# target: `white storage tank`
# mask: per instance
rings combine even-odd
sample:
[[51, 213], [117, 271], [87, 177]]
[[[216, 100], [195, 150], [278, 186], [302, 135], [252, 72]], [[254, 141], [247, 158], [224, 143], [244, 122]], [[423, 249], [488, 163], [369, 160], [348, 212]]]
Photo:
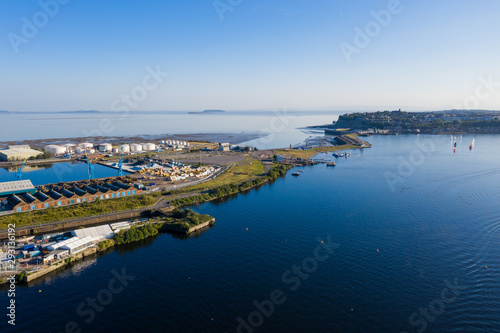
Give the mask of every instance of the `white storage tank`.
[[84, 152], [85, 152], [83, 148], [76, 148], [75, 151], [76, 154], [84, 154]]
[[156, 145], [152, 143], [146, 143], [142, 145], [143, 152], [144, 151], [152, 151], [156, 149]]
[[45, 147], [45, 151], [46, 151], [54, 155], [58, 155], [66, 153], [66, 147], [55, 145], [48, 145], [46, 146]]
[[66, 151], [69, 152], [73, 152], [75, 150], [76, 146], [75, 144], [67, 143], [69, 144], [64, 144], [63, 147], [66, 147]]
[[101, 143], [103, 144], [99, 144], [99, 151], [101, 152], [105, 152], [112, 151], [112, 145], [108, 143]]
[[130, 151], [133, 152], [138, 152], [142, 151], [142, 145], [140, 144], [131, 144], [130, 147]]
[[118, 148], [119, 152], [121, 152], [125, 153], [130, 152], [130, 145], [126, 144], [122, 145], [121, 144]]
[[49, 152], [57, 146], [55, 145], [46, 145], [44, 148], [45, 151]]
[[90, 154], [95, 154], [96, 152], [96, 150], [92, 148], [91, 149], [87, 149], [87, 153]]
[[83, 149], [93, 148], [94, 145], [93, 144], [88, 142], [83, 142], [85, 143], [79, 143], [81, 144], [77, 145]]

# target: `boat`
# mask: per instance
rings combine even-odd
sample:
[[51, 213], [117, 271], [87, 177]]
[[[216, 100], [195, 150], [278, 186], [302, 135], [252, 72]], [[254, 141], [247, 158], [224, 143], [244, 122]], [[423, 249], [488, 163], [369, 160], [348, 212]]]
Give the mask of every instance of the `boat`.
[[299, 172], [296, 172], [292, 173], [292, 176], [300, 176], [300, 173]]
[[298, 170], [298, 172], [304, 172], [304, 170]]
[[470, 146], [469, 145], [469, 150], [472, 150], [474, 147], [475, 143], [475, 139], [474, 137]]
[[329, 162], [331, 163], [327, 163], [327, 166], [335, 167], [336, 165], [336, 163], [334, 162]]

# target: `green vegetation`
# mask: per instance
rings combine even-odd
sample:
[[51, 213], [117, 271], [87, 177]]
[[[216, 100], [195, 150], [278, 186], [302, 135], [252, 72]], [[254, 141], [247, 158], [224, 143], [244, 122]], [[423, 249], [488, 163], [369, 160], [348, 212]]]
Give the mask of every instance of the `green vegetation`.
[[325, 152], [329, 152], [341, 150], [354, 149], [358, 149], [361, 147], [354, 145], [342, 145], [340, 146], [317, 147], [305, 150], [294, 149], [290, 149], [276, 150], [275, 153], [281, 155], [289, 157], [307, 159], [314, 156], [319, 153]]
[[94, 202], [88, 202], [76, 205], [50, 208], [43, 210], [12, 214], [0, 217], [0, 229], [7, 229], [9, 223], [15, 223], [17, 227], [26, 226], [34, 224], [42, 224], [76, 218], [80, 218], [109, 213], [129, 210], [153, 205], [157, 201], [161, 194], [159, 193], [152, 193], [127, 197], [123, 198], [106, 200], [97, 200]]
[[154, 226], [149, 223], [137, 228], [133, 226], [129, 229], [120, 231], [119, 233], [115, 235], [114, 240], [115, 244], [119, 245], [126, 244], [134, 242], [150, 237], [158, 235], [158, 229]]
[[140, 227], [132, 227], [128, 230], [124, 230], [115, 235], [114, 240], [106, 241], [99, 243], [99, 249], [104, 249], [115, 245], [127, 244], [158, 235], [160, 231], [172, 231], [189, 232], [190, 229], [206, 222], [213, 220], [213, 218], [209, 215], [202, 215], [193, 211], [190, 209], [181, 210], [177, 209], [173, 211], [173, 212], [171, 217], [150, 220], [150, 222]]
[[26, 281], [27, 274], [26, 271], [22, 271], [22, 272], [15, 275], [15, 280], [18, 281]]
[[192, 209], [187, 209], [181, 210], [177, 209], [172, 212], [172, 217], [166, 219], [161, 229], [162, 230], [172, 230], [184, 232], [188, 232], [191, 228], [209, 221], [214, 219], [209, 215], [202, 215], [191, 210]]
[[51, 152], [44, 151], [43, 154], [35, 156], [32, 156], [28, 159], [31, 160], [46, 159], [50, 159], [54, 158], [53, 154], [49, 153]]
[[102, 241], [98, 243], [98, 247], [100, 251], [102, 251], [113, 246], [114, 246], [115, 242], [114, 240], [108, 239], [103, 241]]
[[221, 197], [240, 192], [267, 182], [276, 180], [279, 177], [285, 174], [291, 167], [291, 165], [277, 163], [272, 166], [270, 171], [264, 176], [238, 184], [237, 183], [224, 185], [218, 187], [212, 188], [207, 192], [197, 195], [171, 201], [171, 204], [177, 207], [189, 205], [211, 200]]
[[236, 165], [231, 166], [223, 173], [215, 179], [196, 185], [188, 187], [177, 192], [180, 193], [184, 193], [201, 191], [226, 185], [242, 183], [260, 176], [265, 173], [266, 169], [264, 164], [259, 160], [248, 155], [245, 159]]

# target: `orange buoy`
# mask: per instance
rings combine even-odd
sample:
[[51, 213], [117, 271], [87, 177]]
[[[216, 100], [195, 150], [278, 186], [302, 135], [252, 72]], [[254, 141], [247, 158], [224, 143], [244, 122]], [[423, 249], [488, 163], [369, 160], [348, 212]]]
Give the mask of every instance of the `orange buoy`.
[[379, 253], [379, 249], [375, 250], [378, 252], [376, 253]]
[[246, 231], [248, 231], [248, 228], [246, 228]]
[[323, 241], [321, 241], [321, 244], [323, 244]]
[[485, 266], [485, 270], [486, 269], [489, 267]]

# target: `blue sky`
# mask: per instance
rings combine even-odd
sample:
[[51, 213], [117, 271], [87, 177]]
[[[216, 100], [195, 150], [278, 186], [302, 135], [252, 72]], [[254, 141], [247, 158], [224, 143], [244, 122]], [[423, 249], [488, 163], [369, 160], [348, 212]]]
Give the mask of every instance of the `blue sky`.
[[[127, 107], [133, 110], [200, 110], [212, 108], [231, 110], [270, 110], [276, 108], [304, 110], [372, 110], [400, 108], [411, 110], [431, 110], [473, 106], [486, 109], [500, 109], [500, 68], [499, 24], [500, 2], [493, 0], [458, 1], [400, 0], [389, 20], [377, 24], [372, 12], [387, 11], [393, 1], [306, 0], [219, 0], [230, 11], [218, 12], [213, 0], [173, 1], [130, 1], [74, 0], [58, 5], [58, 12], [51, 16], [43, 12], [43, 2], [53, 9], [55, 0], [30, 1], [4, 0], [0, 2], [0, 110], [25, 111], [91, 110], [110, 110], [123, 103], [123, 95], [135, 96]], [[365, 32], [367, 27], [373, 27], [368, 45], [355, 44], [356, 27]], [[169, 72], [158, 83], [147, 77], [149, 68]], [[358, 51], [346, 59], [341, 45], [355, 46]], [[26, 21], [37, 28], [36, 34], [25, 27]], [[485, 88], [484, 80], [494, 82]], [[149, 88], [144, 88], [145, 77]]]

